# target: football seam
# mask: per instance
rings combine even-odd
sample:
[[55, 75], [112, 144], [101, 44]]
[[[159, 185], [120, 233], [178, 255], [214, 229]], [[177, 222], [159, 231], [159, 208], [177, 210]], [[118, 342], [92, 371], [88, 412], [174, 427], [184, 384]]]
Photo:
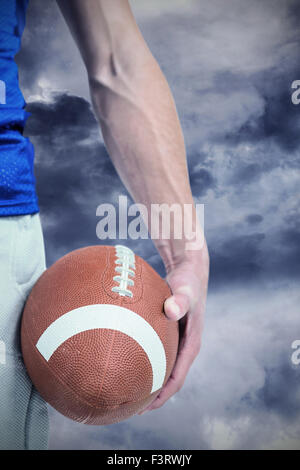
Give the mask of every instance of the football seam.
[[[107, 250], [106, 261], [106, 266], [102, 273], [101, 280], [102, 285], [105, 292], [109, 297], [115, 301], [118, 299], [121, 301], [122, 306], [130, 305], [138, 303], [143, 298], [144, 290], [143, 283], [140, 281], [142, 280], [143, 264], [142, 262], [136, 263], [137, 268], [135, 272], [135, 282], [139, 284], [140, 290], [139, 295], [135, 295], [134, 297], [130, 298], [120, 298], [120, 296], [112, 291], [106, 287], [105, 279], [109, 279], [107, 274], [110, 268], [111, 263], [110, 262], [114, 263], [115, 259], [115, 255], [114, 251], [114, 247], [108, 246], [106, 252]], [[142, 259], [135, 254], [135, 259]]]

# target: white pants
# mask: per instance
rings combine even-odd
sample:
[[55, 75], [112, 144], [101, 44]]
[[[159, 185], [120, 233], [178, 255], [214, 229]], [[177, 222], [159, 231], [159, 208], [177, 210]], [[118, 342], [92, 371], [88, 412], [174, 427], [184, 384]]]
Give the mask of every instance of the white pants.
[[48, 419], [47, 406], [33, 386], [26, 372], [20, 351], [20, 322], [25, 300], [34, 284], [45, 269], [45, 262], [44, 245], [39, 214], [20, 216], [0, 217], [0, 449], [4, 450], [19, 449], [46, 449], [48, 441]]

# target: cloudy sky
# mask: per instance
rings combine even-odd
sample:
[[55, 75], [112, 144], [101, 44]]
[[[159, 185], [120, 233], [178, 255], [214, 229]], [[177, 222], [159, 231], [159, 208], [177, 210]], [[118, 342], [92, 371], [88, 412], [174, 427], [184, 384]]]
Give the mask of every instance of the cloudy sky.
[[[298, 0], [151, 0], [134, 0], [131, 4], [144, 37], [166, 76], [174, 96], [185, 137], [191, 183], [195, 202], [205, 203], [205, 230], [211, 257], [211, 274], [202, 351], [193, 366], [183, 389], [161, 409], [109, 427], [91, 427], [71, 422], [51, 409], [51, 428], [50, 449], [223, 449], [300, 448], [300, 367], [291, 363], [291, 343], [300, 337], [299, 281], [300, 275], [300, 216], [299, 201], [300, 107], [291, 103], [291, 83], [300, 78], [299, 52], [300, 46], [300, 6]], [[49, 266], [62, 255], [76, 248], [99, 243], [96, 234], [96, 207], [103, 202], [116, 203], [118, 196], [128, 194], [116, 173], [107, 153], [91, 108], [85, 69], [55, 2], [31, 0], [22, 51], [18, 57], [21, 84], [31, 115], [26, 130], [36, 148], [36, 177]], [[127, 243], [164, 276], [163, 265], [150, 240], [134, 242]]]

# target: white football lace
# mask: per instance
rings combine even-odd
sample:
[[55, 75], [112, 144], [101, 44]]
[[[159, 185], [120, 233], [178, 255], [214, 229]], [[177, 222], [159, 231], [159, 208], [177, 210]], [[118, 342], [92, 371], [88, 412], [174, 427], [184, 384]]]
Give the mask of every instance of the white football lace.
[[115, 271], [120, 274], [113, 277], [113, 280], [119, 284], [116, 286], [112, 287], [112, 291], [117, 293], [121, 296], [133, 297], [133, 293], [127, 286], [134, 286], [134, 281], [128, 276], [134, 277], [135, 273], [135, 256], [133, 251], [127, 247], [122, 245], [115, 245], [116, 258], [115, 263], [116, 264]]

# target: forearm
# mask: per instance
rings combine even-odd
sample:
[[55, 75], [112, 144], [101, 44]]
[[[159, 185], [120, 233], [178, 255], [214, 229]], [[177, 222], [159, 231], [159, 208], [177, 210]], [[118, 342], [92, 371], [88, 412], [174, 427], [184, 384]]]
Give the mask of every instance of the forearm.
[[[178, 204], [183, 215], [184, 204], [190, 204], [193, 212], [195, 225], [195, 210], [189, 181], [183, 135], [177, 114], [173, 98], [167, 83], [155, 60], [150, 57], [141, 70], [127, 74], [126, 71], [108, 78], [104, 84], [99, 80], [92, 78], [91, 83], [91, 94], [95, 111], [100, 123], [104, 139], [110, 156], [122, 180], [135, 201], [145, 205], [149, 215], [154, 209], [153, 204]], [[171, 231], [171, 241], [153, 240], [164, 256], [178, 257], [184, 248], [184, 233], [181, 241], [173, 239]], [[149, 217], [149, 229], [151, 230], [151, 222]]]
[[99, 120], [105, 141], [111, 158], [124, 182], [135, 199], [147, 206], [154, 202], [177, 203], [192, 203], [192, 197], [188, 177], [183, 138], [174, 103], [168, 86], [157, 64], [154, 59], [144, 65], [143, 70], [128, 74], [124, 73], [110, 77], [104, 85], [98, 80], [91, 80], [91, 93], [95, 112]]
[[[189, 182], [184, 141], [183, 135], [172, 94], [163, 73], [147, 46], [137, 26], [127, 2], [123, 0], [111, 2], [103, 0], [90, 0], [86, 3], [79, 0], [68, 2], [59, 0], [61, 6], [81, 51], [87, 69], [93, 106], [101, 127], [107, 149], [116, 169], [135, 202], [145, 205], [149, 215], [153, 209], [153, 204], [177, 204], [183, 210], [185, 204], [189, 204], [193, 213], [193, 225], [190, 229], [195, 230], [196, 219], [194, 203]], [[166, 264], [170, 265], [183, 256], [186, 241], [183, 233], [182, 240], [176, 240], [172, 230], [170, 240], [153, 240]], [[149, 216], [148, 227], [151, 233], [151, 221]]]

